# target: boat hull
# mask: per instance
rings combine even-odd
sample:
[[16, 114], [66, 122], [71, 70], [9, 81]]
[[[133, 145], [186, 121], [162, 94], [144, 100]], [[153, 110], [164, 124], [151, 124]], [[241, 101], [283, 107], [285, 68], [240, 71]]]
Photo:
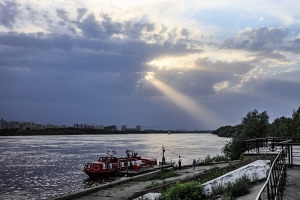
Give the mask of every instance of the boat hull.
[[118, 173], [115, 171], [104, 171], [94, 172], [88, 171], [90, 172], [85, 172], [90, 178], [94, 178], [109, 177], [114, 176]]

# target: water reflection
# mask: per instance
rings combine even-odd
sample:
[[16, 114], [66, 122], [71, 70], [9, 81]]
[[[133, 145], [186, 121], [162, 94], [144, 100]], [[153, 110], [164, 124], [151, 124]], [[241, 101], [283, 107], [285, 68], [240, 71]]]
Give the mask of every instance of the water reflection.
[[162, 145], [166, 148], [165, 156], [167, 162], [177, 160], [179, 154], [183, 159], [183, 164], [191, 164], [193, 159], [204, 158], [208, 155], [213, 156], [220, 153], [222, 147], [226, 144], [227, 138], [222, 138], [209, 134], [146, 134], [142, 135], [132, 134], [127, 135], [93, 135], [71, 136], [31, 136], [9, 137], [0, 137], [0, 151], [1, 155], [0, 160], [1, 174], [0, 181], [0, 199], [47, 199], [81, 190], [85, 188], [96, 186], [112, 180], [90, 180], [86, 174], [82, 171], [85, 163], [95, 161], [111, 147], [115, 148], [118, 152], [118, 156], [126, 156], [125, 151], [128, 149], [135, 150], [140, 156], [145, 157], [157, 158], [157, 160], [161, 160], [162, 156]]

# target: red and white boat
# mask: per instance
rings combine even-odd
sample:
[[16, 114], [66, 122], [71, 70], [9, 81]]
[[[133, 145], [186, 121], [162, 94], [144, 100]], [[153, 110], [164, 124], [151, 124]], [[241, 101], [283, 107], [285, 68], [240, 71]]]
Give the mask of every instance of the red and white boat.
[[157, 165], [157, 161], [156, 159], [152, 159], [142, 158], [135, 153], [134, 151], [126, 150], [126, 157], [117, 157], [117, 154], [115, 150], [111, 151], [108, 151], [106, 155], [99, 158], [97, 162], [87, 163], [85, 165], [83, 169], [83, 173], [84, 172], [91, 178], [110, 176], [116, 175], [118, 172], [123, 171], [133, 170], [137, 171], [145, 166], [153, 165]]

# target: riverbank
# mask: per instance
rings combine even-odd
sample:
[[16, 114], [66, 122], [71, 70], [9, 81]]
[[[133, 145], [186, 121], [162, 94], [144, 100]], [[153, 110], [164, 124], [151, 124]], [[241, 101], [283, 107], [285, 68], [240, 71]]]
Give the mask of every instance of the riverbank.
[[166, 180], [143, 181], [145, 182], [131, 181], [125, 182], [119, 185], [116, 185], [110, 188], [105, 188], [89, 194], [76, 198], [70, 198], [73, 200], [100, 200], [98, 199], [105, 200], [124, 200], [128, 199], [134, 195], [135, 193], [143, 190], [147, 187], [154, 184], [161, 184], [164, 182], [174, 181], [182, 179], [189, 177], [191, 177], [197, 174], [203, 173], [204, 171], [216, 166], [217, 167], [221, 168], [229, 165], [227, 164], [229, 163], [220, 163], [222, 164], [217, 164], [209, 166], [196, 166], [195, 170], [191, 167], [176, 171], [179, 175], [180, 176], [164, 179]]
[[145, 181], [147, 179], [141, 180], [134, 180], [129, 177], [127, 181], [123, 180], [117, 184], [112, 184], [111, 187], [103, 186], [105, 187], [99, 187], [99, 189], [93, 193], [85, 194], [79, 197], [71, 196], [70, 195], [63, 198], [58, 198], [55, 200], [64, 200], [68, 199], [83, 200], [85, 199], [90, 200], [102, 199], [106, 200], [110, 200], [114, 199], [121, 200], [130, 199], [134, 196], [136, 198], [144, 194], [149, 193], [154, 191], [158, 191], [161, 189], [149, 189], [145, 190], [146, 186], [148, 188], [151, 186], [164, 185], [163, 187], [170, 187], [178, 180], [184, 181], [196, 179], [203, 179], [208, 176], [211, 176], [211, 173], [217, 169], [225, 170], [228, 172], [237, 169], [254, 161], [253, 159], [248, 159], [242, 162], [222, 163], [216, 163], [212, 165], [204, 166], [196, 166], [195, 170], [190, 166], [185, 166], [180, 170], [176, 170], [179, 176], [175, 177], [167, 178], [163, 180], [159, 180]]
[[[196, 166], [195, 170], [191, 167], [187, 167], [181, 170], [176, 171], [180, 176], [165, 179], [165, 180], [142, 181], [131, 180], [125, 181], [120, 184], [115, 184], [84, 195], [79, 197], [66, 196], [66, 198], [62, 198], [59, 200], [65, 200], [69, 199], [76, 200], [99, 200], [97, 199], [106, 200], [125, 200], [130, 199], [139, 192], [144, 190], [145, 188], [155, 184], [160, 184], [170, 182], [187, 178], [200, 174], [214, 167], [223, 168], [228, 166], [228, 163], [222, 163], [209, 166]], [[287, 183], [284, 194], [284, 200], [292, 200], [300, 198], [300, 192], [298, 188], [300, 187], [300, 167], [296, 167], [292, 168], [287, 168]], [[253, 184], [249, 194], [241, 197], [237, 198], [237, 200], [254, 200], [257, 196], [263, 186], [265, 182], [261, 181]], [[214, 197], [213, 199], [218, 199]]]

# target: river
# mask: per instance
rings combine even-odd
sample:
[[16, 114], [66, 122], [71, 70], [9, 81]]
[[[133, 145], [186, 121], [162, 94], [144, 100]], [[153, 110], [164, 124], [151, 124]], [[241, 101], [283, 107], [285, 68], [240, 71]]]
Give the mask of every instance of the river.
[[209, 134], [200, 134], [192, 133], [190, 134], [143, 134], [87, 135], [47, 136], [10, 136], [0, 137], [0, 151], [1, 155], [0, 160], [1, 173], [0, 180], [0, 199], [49, 199], [69, 193], [84, 189], [93, 185], [101, 184], [103, 180], [91, 181], [88, 177], [82, 170], [85, 163], [95, 161], [108, 150], [112, 148], [116, 150], [119, 156], [125, 156], [125, 149], [133, 150], [143, 157], [162, 159], [162, 144], [166, 149], [165, 155], [166, 161], [177, 161], [179, 155], [181, 156], [183, 165], [188, 164], [192, 164], [192, 160], [204, 159], [207, 155], [214, 156], [221, 153], [221, 149], [227, 143], [228, 139]]

